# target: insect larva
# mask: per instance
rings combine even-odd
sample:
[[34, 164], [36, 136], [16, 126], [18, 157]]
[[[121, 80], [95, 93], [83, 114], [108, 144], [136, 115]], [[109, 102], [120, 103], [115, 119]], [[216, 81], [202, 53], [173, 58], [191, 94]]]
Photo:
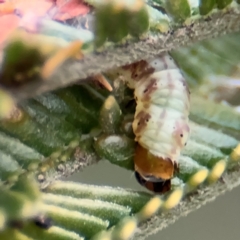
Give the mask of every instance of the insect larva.
[[136, 110], [134, 120], [132, 125], [135, 136], [135, 141], [139, 143], [135, 152], [134, 160], [136, 177], [139, 183], [152, 191], [162, 193], [167, 191], [171, 188], [171, 184], [170, 180], [178, 170], [178, 160], [181, 151], [187, 141], [190, 129], [188, 124], [189, 106], [189, 91], [184, 78], [174, 61], [167, 53], [151, 61], [140, 61], [136, 63], [122, 67], [120, 73], [128, 83], [129, 87], [135, 89]]

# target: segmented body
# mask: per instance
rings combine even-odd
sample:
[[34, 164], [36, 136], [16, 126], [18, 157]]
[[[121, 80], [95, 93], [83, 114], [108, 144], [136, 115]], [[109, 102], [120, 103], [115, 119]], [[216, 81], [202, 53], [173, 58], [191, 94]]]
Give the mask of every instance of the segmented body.
[[135, 136], [135, 140], [139, 145], [135, 154], [135, 171], [145, 180], [149, 182], [163, 182], [173, 177], [174, 173], [177, 169], [178, 160], [182, 149], [186, 143], [190, 132], [188, 121], [190, 102], [189, 91], [183, 75], [172, 58], [167, 54], [163, 54], [153, 60], [149, 61], [141, 61], [121, 68], [120, 73], [128, 83], [129, 87], [135, 89], [135, 98], [137, 103], [133, 125], [133, 129]]
[[123, 69], [129, 69], [132, 75], [126, 79], [128, 82], [129, 86], [135, 89], [135, 96], [137, 104], [133, 125], [133, 129], [136, 136], [135, 140], [144, 147], [148, 149], [154, 155], [165, 158], [169, 158], [173, 161], [177, 161], [181, 150], [186, 143], [189, 134], [188, 117], [190, 104], [189, 103], [189, 91], [186, 83], [179, 69], [172, 58], [168, 55], [162, 55], [152, 61], [147, 62], [143, 61], [124, 67]]

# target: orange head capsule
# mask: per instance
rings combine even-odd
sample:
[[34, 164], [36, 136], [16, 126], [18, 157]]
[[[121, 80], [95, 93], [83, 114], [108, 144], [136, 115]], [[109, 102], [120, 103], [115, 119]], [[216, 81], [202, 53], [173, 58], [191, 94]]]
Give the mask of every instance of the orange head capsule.
[[134, 162], [135, 166], [135, 175], [137, 180], [141, 185], [154, 192], [159, 193], [164, 193], [170, 190], [171, 188], [171, 179], [176, 171], [177, 169], [177, 164], [172, 161], [172, 160], [167, 158], [165, 159], [161, 157], [155, 156], [142, 146], [138, 145], [135, 152]]

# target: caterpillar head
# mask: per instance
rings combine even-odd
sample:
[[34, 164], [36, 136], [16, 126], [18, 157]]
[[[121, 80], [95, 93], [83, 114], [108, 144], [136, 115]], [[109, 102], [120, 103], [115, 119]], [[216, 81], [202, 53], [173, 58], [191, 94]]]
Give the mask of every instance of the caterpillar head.
[[156, 182], [152, 182], [143, 178], [136, 170], [135, 172], [135, 176], [139, 184], [145, 187], [149, 190], [155, 193], [164, 194], [162, 193], [168, 192], [171, 188], [171, 180], [160, 181]]
[[138, 145], [135, 152], [134, 162], [135, 166], [135, 175], [137, 180], [140, 184], [148, 189], [153, 192], [161, 194], [166, 192], [170, 190], [171, 188], [171, 179], [176, 171], [177, 169], [177, 164], [170, 159], [165, 159], [161, 157], [155, 156], [142, 146]]

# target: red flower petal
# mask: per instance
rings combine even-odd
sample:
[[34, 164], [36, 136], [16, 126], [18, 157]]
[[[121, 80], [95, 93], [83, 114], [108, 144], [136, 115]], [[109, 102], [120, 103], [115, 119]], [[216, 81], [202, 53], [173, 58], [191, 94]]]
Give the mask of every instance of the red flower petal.
[[42, 16], [46, 15], [46, 14], [50, 8], [54, 6], [54, 4], [52, 1], [46, 0], [15, 0], [15, 8], [23, 15], [27, 14], [28, 13], [33, 13], [37, 16]]
[[73, 18], [77, 16], [84, 15], [90, 11], [90, 10], [89, 6], [82, 1], [80, 0], [68, 0], [70, 1], [62, 0], [58, 0], [56, 1], [57, 13], [53, 18], [57, 20], [65, 20]]
[[17, 28], [20, 21], [20, 18], [13, 14], [8, 14], [6, 15], [0, 16], [0, 45], [5, 41], [11, 32]]

